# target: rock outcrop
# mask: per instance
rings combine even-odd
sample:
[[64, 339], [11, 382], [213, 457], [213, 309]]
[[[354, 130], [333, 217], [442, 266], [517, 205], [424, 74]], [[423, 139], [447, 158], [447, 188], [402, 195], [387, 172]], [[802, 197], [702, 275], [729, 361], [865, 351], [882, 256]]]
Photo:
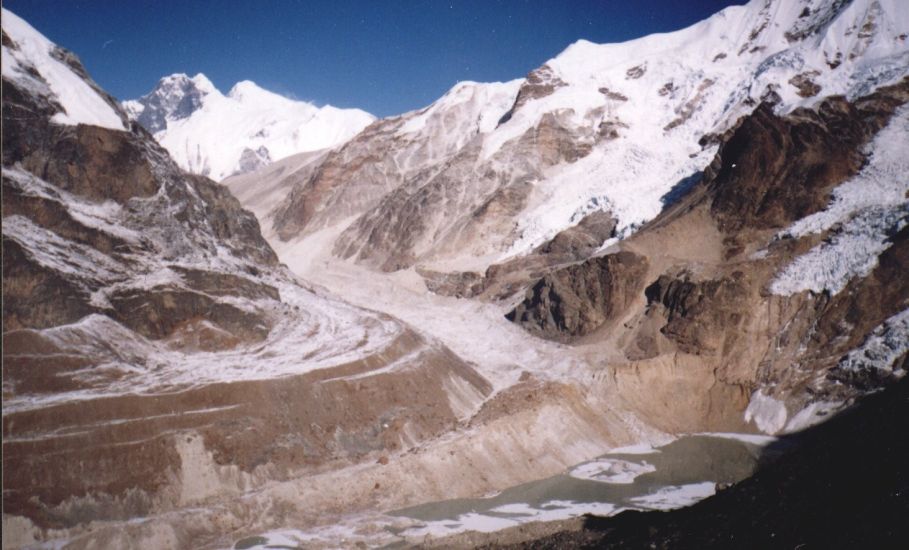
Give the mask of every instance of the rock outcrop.
[[648, 266], [647, 259], [627, 251], [595, 258], [578, 265], [556, 271], [537, 282], [528, 292], [523, 302], [505, 317], [523, 326], [532, 333], [564, 342], [591, 333], [610, 322], [618, 319], [634, 301], [643, 288]]
[[[589, 333], [609, 319], [621, 319], [623, 324], [582, 340], [588, 346], [617, 346], [631, 363], [647, 362], [673, 354], [695, 355], [716, 366], [719, 383], [773, 392], [783, 410], [798, 410], [811, 403], [847, 401], [869, 388], [895, 380], [902, 347], [891, 342], [907, 336], [902, 319], [909, 308], [909, 289], [898, 274], [904, 268], [909, 206], [906, 186], [886, 162], [900, 162], [886, 141], [905, 139], [909, 79], [853, 101], [833, 97], [820, 103], [816, 111], [799, 110], [787, 116], [775, 115], [769, 107], [759, 107], [724, 137], [717, 156], [700, 181], [666, 211], [627, 240], [616, 244], [618, 251], [554, 270], [532, 285], [525, 298], [507, 317], [537, 335], [563, 342]], [[851, 230], [862, 239], [829, 259], [837, 263], [839, 254], [864, 254], [869, 239], [883, 239], [866, 271], [845, 274], [842, 282], [827, 279], [819, 289], [799, 292], [777, 281], [802, 258], [841, 241], [840, 233], [855, 224], [867, 224]], [[841, 186], [855, 185], [856, 193], [875, 195], [868, 173], [894, 187], [892, 199], [868, 197], [870, 206], [843, 202]], [[873, 349], [867, 363], [857, 366], [849, 353], [882, 339], [888, 343]], [[624, 286], [619, 299], [607, 303], [603, 296], [613, 296], [616, 276], [641, 283]], [[793, 276], [811, 281], [813, 271], [839, 273], [834, 265], [805, 266], [806, 272]], [[803, 232], [795, 228], [808, 223], [826, 223], [827, 231]], [[686, 236], [703, 239], [698, 243], [680, 244]], [[839, 224], [817, 221], [843, 215]], [[763, 424], [763, 429], [782, 430], [784, 425]], [[870, 163], [865, 158], [869, 150], [880, 159]]]
[[864, 163], [863, 145], [886, 124], [895, 109], [909, 99], [905, 83], [862, 98], [852, 103], [841, 97], [826, 99], [814, 109], [799, 109], [784, 118], [774, 115], [770, 106], [762, 105], [743, 120], [722, 145], [718, 153], [721, 164], [719, 170], [704, 177], [713, 195], [711, 211], [724, 231], [734, 232], [746, 227], [756, 229], [779, 228], [822, 209], [827, 205], [830, 191], [833, 187], [856, 173]]

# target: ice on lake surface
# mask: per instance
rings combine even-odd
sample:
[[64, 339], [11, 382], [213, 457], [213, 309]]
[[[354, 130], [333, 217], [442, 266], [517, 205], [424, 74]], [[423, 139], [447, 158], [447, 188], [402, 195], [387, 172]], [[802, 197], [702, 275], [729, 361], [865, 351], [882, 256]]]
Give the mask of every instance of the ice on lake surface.
[[[562, 474], [509, 488], [489, 498], [457, 499], [429, 503], [388, 512], [383, 518], [351, 518], [326, 530], [281, 530], [238, 541], [246, 549], [319, 542], [324, 543], [331, 539], [351, 544], [362, 542], [368, 546], [380, 546], [395, 542], [419, 542], [427, 537], [436, 538], [468, 531], [492, 532], [530, 522], [563, 520], [587, 514], [606, 516], [630, 509], [645, 510], [666, 510], [686, 506], [714, 494], [716, 485], [739, 482], [754, 472], [765, 444], [774, 440], [768, 437], [750, 437], [743, 434], [699, 434], [684, 436], [660, 448], [644, 449], [639, 446], [614, 451], [596, 459], [575, 466]], [[364, 529], [362, 523], [372, 523], [372, 529]], [[376, 523], [384, 525], [376, 531]]]
[[395, 511], [391, 514], [409, 517], [425, 522], [424, 526], [414, 528], [415, 534], [445, 535], [466, 530], [482, 531], [493, 523], [507, 527], [530, 521], [545, 521], [569, 518], [585, 514], [610, 515], [626, 509], [669, 509], [687, 505], [713, 494], [716, 483], [734, 483], [750, 475], [755, 469], [761, 446], [730, 436], [720, 437], [705, 434], [685, 436], [648, 454], [611, 453], [597, 459], [574, 467], [564, 474], [510, 488], [493, 497], [484, 499], [460, 499], [426, 504]]

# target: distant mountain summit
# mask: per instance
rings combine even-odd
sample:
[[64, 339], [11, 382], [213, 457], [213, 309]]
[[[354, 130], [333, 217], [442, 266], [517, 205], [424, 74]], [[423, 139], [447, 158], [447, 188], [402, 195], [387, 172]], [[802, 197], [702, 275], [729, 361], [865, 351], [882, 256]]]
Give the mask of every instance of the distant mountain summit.
[[224, 96], [204, 74], [192, 77], [179, 73], [162, 78], [152, 91], [138, 99], [124, 101], [122, 105], [127, 114], [154, 135], [183, 169], [219, 180], [231, 175], [251, 171], [293, 154], [335, 147], [346, 142], [376, 119], [360, 109], [339, 109], [331, 106], [317, 107], [308, 102], [296, 101], [263, 89], [251, 81], [240, 81]]
[[169, 121], [173, 121], [185, 119], [202, 107], [204, 97], [213, 92], [218, 92], [213, 84], [201, 73], [191, 78], [185, 74], [179, 73], [162, 78], [154, 90], [137, 100], [129, 100], [122, 103], [129, 116], [151, 132], [156, 133], [166, 129]]

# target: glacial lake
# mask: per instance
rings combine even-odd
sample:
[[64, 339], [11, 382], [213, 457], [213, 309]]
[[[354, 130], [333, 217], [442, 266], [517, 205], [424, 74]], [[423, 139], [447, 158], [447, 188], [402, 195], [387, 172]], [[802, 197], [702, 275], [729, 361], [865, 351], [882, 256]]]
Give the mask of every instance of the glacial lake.
[[388, 515], [408, 517], [423, 524], [408, 528], [401, 535], [408, 539], [429, 535], [435, 537], [466, 531], [490, 532], [528, 522], [566, 519], [584, 514], [611, 515], [627, 509], [648, 510], [667, 510], [688, 505], [714, 494], [717, 484], [731, 484], [746, 478], [754, 472], [763, 448], [772, 438], [739, 434], [701, 434], [684, 436], [664, 446], [652, 449], [646, 447], [619, 449], [592, 461], [580, 464], [562, 474], [512, 487], [490, 498], [458, 499], [430, 503], [392, 511]]
[[732, 484], [749, 477], [755, 470], [766, 447], [775, 438], [759, 435], [709, 433], [683, 436], [661, 447], [636, 446], [614, 450], [594, 460], [579, 464], [559, 475], [515, 486], [489, 497], [438, 501], [386, 512], [379, 517], [351, 518], [328, 527], [309, 530], [281, 529], [237, 541], [233, 548], [315, 548], [346, 547], [352, 544], [369, 547], [404, 548], [429, 538], [438, 538], [469, 531], [492, 532], [530, 522], [562, 520], [587, 514], [607, 516], [626, 510], [668, 510], [689, 505], [714, 494], [718, 484]]

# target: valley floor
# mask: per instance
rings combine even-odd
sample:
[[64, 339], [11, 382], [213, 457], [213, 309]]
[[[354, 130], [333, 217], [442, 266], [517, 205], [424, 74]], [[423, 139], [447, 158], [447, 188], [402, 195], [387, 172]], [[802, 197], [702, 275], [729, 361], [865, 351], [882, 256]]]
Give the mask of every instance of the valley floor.
[[340, 224], [295, 241], [283, 242], [273, 238], [268, 239], [284, 263], [305, 280], [321, 285], [351, 304], [390, 315], [439, 340], [463, 359], [476, 365], [480, 373], [492, 383], [497, 391], [515, 384], [524, 370], [538, 376], [561, 379], [575, 371], [585, 360], [576, 348], [561, 345], [533, 337], [521, 328], [505, 319], [506, 307], [477, 301], [436, 295], [427, 290], [421, 277], [412, 269], [386, 274], [376, 272], [332, 256], [330, 248], [347, 224]]

